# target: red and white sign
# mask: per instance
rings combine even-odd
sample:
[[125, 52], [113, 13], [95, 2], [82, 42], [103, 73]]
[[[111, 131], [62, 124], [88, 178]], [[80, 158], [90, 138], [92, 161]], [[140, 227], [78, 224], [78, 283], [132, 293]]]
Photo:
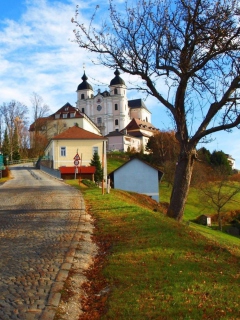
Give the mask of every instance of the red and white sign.
[[74, 160], [74, 165], [77, 166], [79, 165], [79, 161], [78, 160]]
[[80, 160], [80, 157], [78, 153], [77, 153], [73, 159], [76, 160]]

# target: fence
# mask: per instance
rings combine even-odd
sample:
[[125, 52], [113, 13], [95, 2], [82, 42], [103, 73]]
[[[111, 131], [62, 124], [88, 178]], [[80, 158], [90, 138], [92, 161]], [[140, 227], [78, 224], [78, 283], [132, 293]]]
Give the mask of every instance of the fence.
[[59, 170], [53, 169], [52, 169], [41, 164], [40, 165], [40, 170], [44, 171], [44, 172], [49, 174], [50, 175], [54, 176], [56, 178], [61, 179], [61, 174]]
[[18, 164], [28, 163], [32, 163], [35, 164], [37, 162], [38, 158], [29, 158], [31, 159], [27, 159], [13, 160], [10, 161], [9, 159], [7, 162], [7, 166]]

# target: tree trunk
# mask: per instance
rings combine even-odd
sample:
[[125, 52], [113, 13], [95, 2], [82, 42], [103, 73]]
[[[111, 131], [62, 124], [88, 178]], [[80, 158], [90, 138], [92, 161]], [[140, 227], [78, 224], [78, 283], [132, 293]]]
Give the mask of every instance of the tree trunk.
[[219, 230], [222, 231], [222, 219], [221, 214], [222, 213], [218, 212], [218, 218]]
[[195, 150], [190, 150], [192, 151], [186, 152], [181, 151], [178, 163], [176, 165], [176, 169], [172, 192], [170, 200], [170, 204], [168, 210], [167, 215], [177, 220], [177, 221], [181, 221], [184, 213], [185, 204], [186, 202], [189, 190], [195, 156]]

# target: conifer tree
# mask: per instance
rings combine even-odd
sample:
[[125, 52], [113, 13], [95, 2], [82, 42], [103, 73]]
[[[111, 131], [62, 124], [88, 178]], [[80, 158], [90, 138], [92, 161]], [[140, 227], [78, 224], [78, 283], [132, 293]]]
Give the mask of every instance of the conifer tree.
[[96, 167], [96, 171], [94, 177], [94, 181], [98, 183], [101, 181], [102, 181], [103, 175], [103, 170], [101, 165], [100, 158], [97, 152], [94, 152], [93, 157], [90, 163], [91, 166], [95, 166]]
[[19, 144], [18, 137], [17, 128], [15, 127], [14, 129], [12, 141], [12, 159], [14, 160], [18, 160], [20, 159], [19, 148]]
[[6, 127], [4, 134], [3, 142], [2, 147], [2, 153], [4, 157], [4, 160], [7, 158], [5, 157], [9, 157], [10, 151], [10, 145], [7, 129]]

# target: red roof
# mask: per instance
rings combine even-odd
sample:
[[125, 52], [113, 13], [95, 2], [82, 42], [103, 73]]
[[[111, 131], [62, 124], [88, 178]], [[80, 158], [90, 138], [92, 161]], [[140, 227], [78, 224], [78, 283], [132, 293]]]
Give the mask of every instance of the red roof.
[[[94, 166], [85, 166], [87, 167], [81, 166], [83, 167], [78, 167], [78, 173], [87, 174], [94, 174], [96, 170], [96, 167]], [[63, 174], [70, 174], [68, 173], [74, 174], [75, 172], [75, 166], [71, 167], [59, 167], [59, 169], [62, 175]]]
[[56, 136], [52, 138], [52, 140], [56, 140], [81, 139], [93, 139], [106, 140], [103, 136], [95, 134], [79, 127], [75, 126], [73, 126]]
[[158, 131], [158, 129], [154, 127], [151, 123], [135, 118], [134, 117], [131, 121], [122, 131], [126, 130], [129, 131], [142, 129], [150, 131]]

